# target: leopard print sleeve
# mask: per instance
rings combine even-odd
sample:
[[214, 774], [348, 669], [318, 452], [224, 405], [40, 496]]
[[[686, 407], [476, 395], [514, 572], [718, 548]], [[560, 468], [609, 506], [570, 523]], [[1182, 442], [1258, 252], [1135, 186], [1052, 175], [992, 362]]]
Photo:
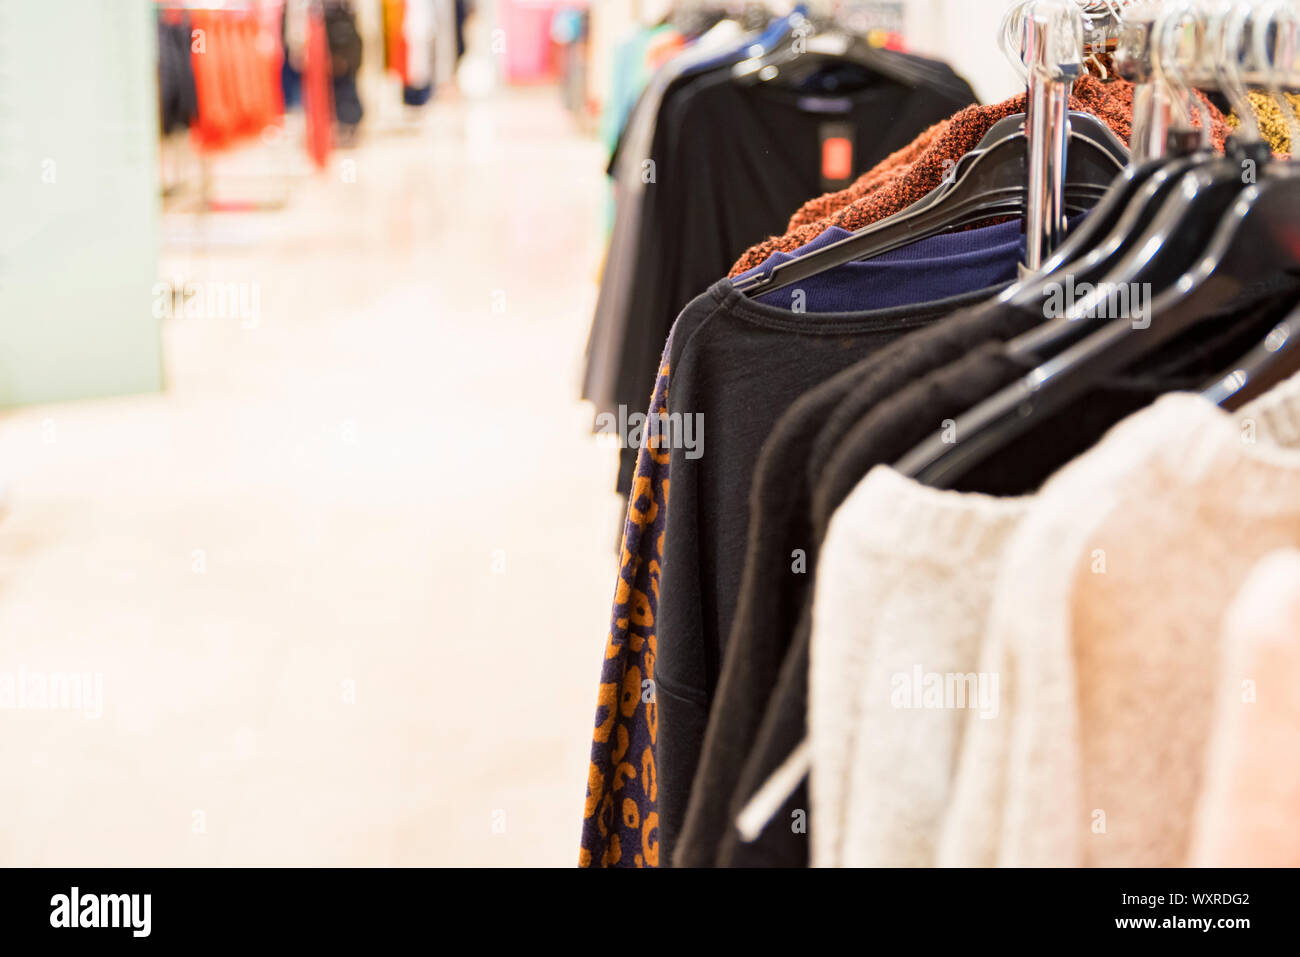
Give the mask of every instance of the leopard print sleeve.
[[[660, 446], [652, 434], [641, 443], [626, 522], [617, 584], [600, 683], [595, 726], [589, 769], [579, 865], [583, 867], [659, 867], [656, 759], [657, 710], [653, 685], [656, 649], [655, 619], [657, 614], [669, 484], [669, 448]], [[650, 406], [650, 415], [667, 414], [670, 343], [664, 354]]]

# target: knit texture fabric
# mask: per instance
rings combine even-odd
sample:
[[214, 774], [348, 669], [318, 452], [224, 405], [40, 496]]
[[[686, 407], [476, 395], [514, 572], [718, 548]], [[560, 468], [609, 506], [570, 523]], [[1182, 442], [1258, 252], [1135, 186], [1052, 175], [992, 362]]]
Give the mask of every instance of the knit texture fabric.
[[809, 714], [813, 866], [931, 866], [967, 714], [989, 720], [997, 715], [997, 675], [975, 675], [980, 639], [1004, 543], [1023, 515], [1028, 501], [931, 490], [884, 466], [872, 469], [835, 514], [820, 559], [813, 616]]
[[915, 163], [947, 129], [952, 120], [942, 120], [924, 132], [910, 144], [887, 157], [845, 189], [825, 194], [808, 201], [793, 215], [787, 227], [787, 232], [808, 224], [817, 223], [869, 194], [886, 181], [899, 169]]
[[1179, 866], [1187, 860], [1193, 810], [1200, 787], [1217, 673], [1217, 643], [1222, 613], [1256, 560], [1271, 550], [1300, 542], [1300, 384], [1297, 377], [1231, 417], [1197, 395], [1173, 393], [1114, 427], [1097, 447], [1052, 477], [1008, 545], [992, 607], [979, 670], [1000, 675], [1000, 709], [994, 721], [968, 719], [952, 802], [945, 819], [937, 860], [941, 865], [1074, 866]]
[[[874, 168], [845, 190], [819, 198], [805, 205], [792, 220], [793, 227], [783, 236], [771, 238], [749, 249], [731, 269], [732, 278], [759, 265], [776, 251], [789, 252], [805, 244], [833, 225], [851, 231], [876, 223], [903, 210], [939, 187], [952, 165], [974, 149], [993, 125], [1009, 116], [1026, 111], [1026, 98], [1023, 94], [998, 104], [968, 107], [924, 135], [933, 137], [928, 146], [912, 163], [902, 163], [881, 177], [881, 166]], [[1126, 144], [1131, 137], [1134, 86], [1121, 79], [1107, 83], [1087, 74], [1077, 81], [1070, 99], [1070, 109], [1086, 112], [1098, 117]], [[1211, 119], [1211, 141], [1221, 153], [1230, 130], [1222, 113], [1201, 97]], [[812, 213], [822, 214], [815, 220], [808, 219]]]
[[1231, 867], [1300, 867], [1300, 765], [1294, 760], [1300, 748], [1300, 549], [1274, 552], [1254, 567], [1225, 617], [1216, 708], [1203, 793], [1199, 804], [1189, 863], [1194, 866]]
[[[1300, 117], [1300, 94], [1285, 92], [1286, 108], [1272, 95], [1254, 90], [1246, 92], [1262, 135], [1273, 151], [1278, 154], [1291, 154], [1291, 133], [1288, 112]], [[1225, 119], [1232, 130], [1240, 129], [1241, 120], [1234, 111]]]

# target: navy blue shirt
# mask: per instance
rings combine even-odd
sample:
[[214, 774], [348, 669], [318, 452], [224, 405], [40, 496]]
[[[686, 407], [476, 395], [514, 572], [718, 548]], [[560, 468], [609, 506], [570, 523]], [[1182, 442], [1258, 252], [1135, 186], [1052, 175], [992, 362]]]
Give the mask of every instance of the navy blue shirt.
[[[1020, 220], [1015, 220], [1001, 224], [931, 237], [865, 261], [846, 264], [806, 279], [797, 285], [756, 297], [755, 302], [791, 310], [800, 291], [805, 297], [801, 312], [846, 312], [894, 308], [940, 300], [1015, 281], [1026, 249]], [[789, 253], [779, 252], [734, 280], [736, 284], [771, 271], [775, 267], [852, 235], [840, 227], [831, 227], [807, 244]]]

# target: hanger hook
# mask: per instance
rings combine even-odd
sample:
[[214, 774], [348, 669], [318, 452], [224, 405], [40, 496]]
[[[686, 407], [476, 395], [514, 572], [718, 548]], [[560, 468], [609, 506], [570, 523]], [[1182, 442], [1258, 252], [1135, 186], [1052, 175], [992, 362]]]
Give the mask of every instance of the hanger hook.
[[1112, 41], [1115, 41], [1116, 50], [1127, 25], [1126, 8], [1132, 5], [1133, 0], [1074, 0], [1081, 8], [1083, 22], [1086, 59], [1096, 65], [1103, 80], [1109, 79], [1110, 73], [1102, 58], [1103, 54], [1112, 52]]
[[1115, 70], [1120, 77], [1135, 84], [1133, 125], [1130, 146], [1134, 161], [1153, 160], [1165, 154], [1164, 132], [1165, 124], [1163, 103], [1166, 93], [1161, 78], [1156, 71], [1155, 30], [1158, 8], [1150, 3], [1127, 12], [1122, 20], [1114, 57]]
[[[1154, 12], [1150, 29], [1149, 51], [1150, 55], [1150, 73], [1160, 106], [1159, 112], [1163, 114], [1162, 127], [1167, 125], [1170, 113], [1174, 110], [1177, 97], [1174, 78], [1166, 67], [1166, 32], [1174, 11], [1172, 7], [1157, 3], [1151, 8]], [[1163, 152], [1163, 143], [1157, 145]]]
[[1109, 7], [1098, 9], [1094, 0], [1075, 0], [1081, 5], [1084, 63], [1091, 63], [1098, 72], [1102, 80], [1109, 79], [1109, 72], [1102, 58], [1107, 51], [1107, 41], [1109, 37], [1108, 22], [1112, 17], [1112, 12]]
[[[1051, 80], [1073, 80], [1080, 71], [1084, 54], [1082, 17], [1077, 0], [1031, 0], [1022, 7], [1022, 49], [1029, 50], [1032, 44], [1032, 53], [1026, 52], [1026, 65], [1030, 73], [1047, 77]], [[1035, 39], [1030, 43], [1031, 31]]]
[[1248, 0], [1226, 0], [1217, 5], [1211, 17], [1208, 32], [1213, 44], [1210, 57], [1219, 87], [1228, 99], [1240, 123], [1234, 137], [1241, 143], [1263, 143], [1263, 135], [1250, 100], [1242, 69], [1242, 53], [1253, 4]]
[[1196, 45], [1190, 57], [1194, 63], [1204, 46], [1205, 36], [1204, 24], [1190, 0], [1175, 0], [1163, 10], [1156, 23], [1156, 41], [1153, 45], [1153, 70], [1166, 93], [1166, 101], [1175, 114], [1175, 127], [1184, 130], [1197, 129], [1192, 117], [1193, 109], [1200, 120], [1199, 132], [1203, 146], [1209, 142], [1211, 119], [1205, 106], [1190, 84], [1182, 56], [1190, 27]]
[[1027, 0], [1021, 0], [1021, 2], [1013, 3], [1007, 10], [1002, 19], [998, 35], [998, 44], [1003, 53], [1011, 64], [1022, 83], [1027, 83], [1028, 71], [1025, 61], [1025, 52], [1023, 46], [1017, 39], [1021, 34], [1021, 24], [1024, 11], [1028, 4]]

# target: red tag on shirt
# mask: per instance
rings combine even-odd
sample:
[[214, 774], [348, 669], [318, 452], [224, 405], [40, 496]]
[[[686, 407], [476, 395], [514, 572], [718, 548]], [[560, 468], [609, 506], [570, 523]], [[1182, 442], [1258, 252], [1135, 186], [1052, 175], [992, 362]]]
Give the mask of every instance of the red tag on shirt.
[[822, 178], [829, 181], [846, 180], [850, 178], [853, 170], [853, 144], [851, 140], [845, 137], [827, 137], [822, 144]]
[[821, 166], [821, 185], [824, 193], [846, 188], [853, 180], [855, 165], [856, 138], [857, 132], [853, 124], [841, 121], [820, 123], [819, 133]]

